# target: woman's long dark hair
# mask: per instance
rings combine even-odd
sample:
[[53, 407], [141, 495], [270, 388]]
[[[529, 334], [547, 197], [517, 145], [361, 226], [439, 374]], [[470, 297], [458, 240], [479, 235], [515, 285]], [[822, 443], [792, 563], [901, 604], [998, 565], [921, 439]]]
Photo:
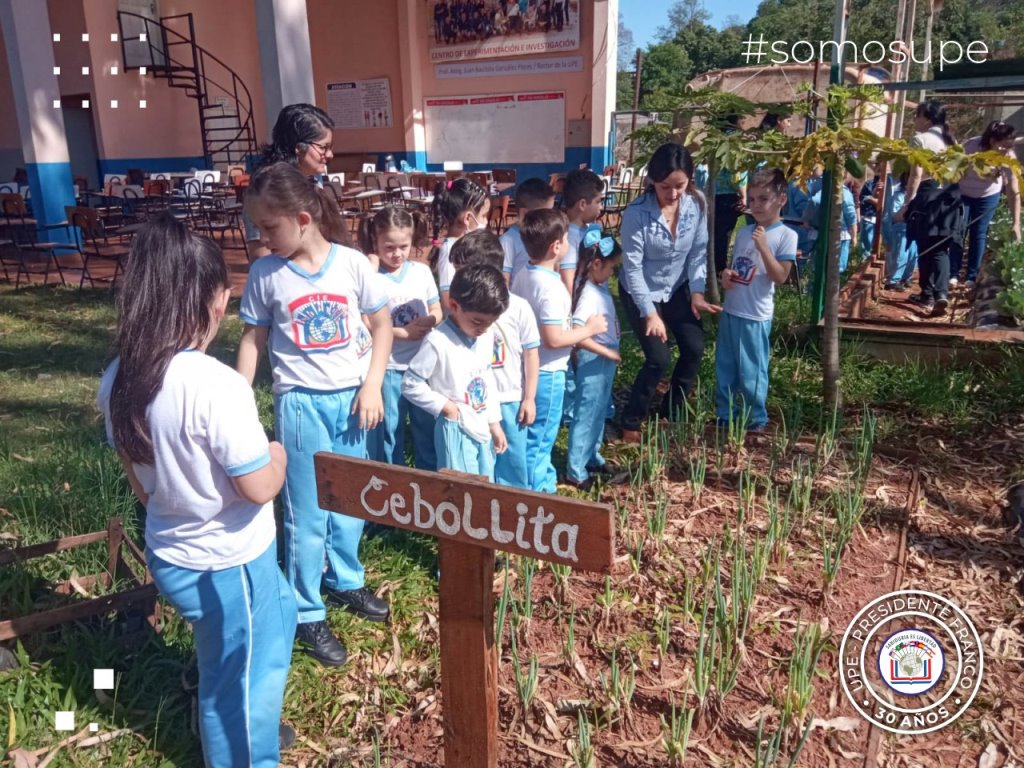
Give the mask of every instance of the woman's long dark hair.
[[589, 279], [589, 275], [596, 261], [604, 262], [618, 258], [622, 251], [619, 242], [615, 239], [613, 251], [606, 258], [601, 252], [597, 244], [588, 248], [581, 242], [578, 251], [578, 261], [571, 306], [574, 314], [585, 285]]
[[175, 354], [205, 339], [212, 327], [211, 306], [219, 291], [231, 285], [221, 250], [211, 239], [191, 233], [184, 223], [178, 222], [169, 214], [163, 214], [140, 230], [133, 239], [118, 301], [118, 325], [115, 342], [119, 364], [112, 388], [110, 410], [115, 447], [134, 463], [150, 465], [154, 462], [154, 451], [146, 411], [162, 386], [165, 373]]
[[915, 113], [917, 117], [923, 117], [929, 121], [932, 126], [941, 127], [942, 137], [946, 145], [950, 146], [956, 143], [949, 129], [947, 122], [947, 115], [945, 106], [941, 102], [934, 100], [928, 100], [919, 104]]
[[[435, 243], [440, 240], [441, 235], [466, 209], [478, 213], [483, 207], [487, 199], [487, 192], [479, 185], [464, 175], [453, 180], [439, 182], [436, 187], [431, 210], [432, 234]], [[439, 245], [435, 244], [430, 255], [431, 266], [435, 266], [438, 258]]]
[[672, 173], [676, 171], [683, 171], [689, 181], [687, 188], [687, 194], [692, 197], [697, 204], [700, 211], [704, 212], [705, 201], [694, 182], [694, 164], [692, 156], [688, 149], [682, 145], [669, 142], [659, 146], [652, 155], [647, 165], [648, 171], [647, 175], [649, 182], [646, 190], [646, 194], [654, 194], [653, 182], [660, 182], [664, 180]]
[[412, 230], [412, 242], [414, 246], [423, 239], [427, 226], [426, 218], [424, 214], [418, 211], [413, 212], [397, 206], [387, 206], [379, 210], [373, 217], [365, 217], [361, 220], [358, 233], [358, 242], [361, 250], [368, 255], [376, 251], [376, 241], [379, 236], [392, 229], [405, 228]]
[[293, 164], [286, 162], [277, 162], [259, 169], [251, 178], [245, 197], [245, 206], [250, 207], [258, 201], [275, 214], [296, 216], [302, 211], [309, 213], [325, 238], [331, 242], [347, 245], [350, 240], [348, 228], [332, 196], [304, 174]]
[[980, 145], [983, 150], [991, 150], [993, 146], [996, 142], [1015, 137], [1016, 130], [1013, 126], [1003, 121], [995, 120], [988, 125], [982, 135], [980, 141]]
[[311, 142], [317, 142], [326, 132], [334, 128], [334, 121], [325, 111], [311, 104], [299, 103], [285, 106], [280, 112], [273, 128], [271, 143], [264, 145], [256, 167], [260, 167], [282, 161], [289, 162], [296, 165], [298, 161], [296, 151], [304, 152]]

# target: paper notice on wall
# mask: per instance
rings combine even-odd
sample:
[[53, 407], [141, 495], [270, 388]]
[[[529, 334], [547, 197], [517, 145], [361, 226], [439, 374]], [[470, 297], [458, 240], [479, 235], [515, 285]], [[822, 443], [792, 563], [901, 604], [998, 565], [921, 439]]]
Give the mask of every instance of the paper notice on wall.
[[389, 127], [393, 126], [393, 113], [389, 82], [388, 77], [374, 79], [332, 83], [327, 83], [327, 111], [335, 123], [335, 129], [356, 129]]

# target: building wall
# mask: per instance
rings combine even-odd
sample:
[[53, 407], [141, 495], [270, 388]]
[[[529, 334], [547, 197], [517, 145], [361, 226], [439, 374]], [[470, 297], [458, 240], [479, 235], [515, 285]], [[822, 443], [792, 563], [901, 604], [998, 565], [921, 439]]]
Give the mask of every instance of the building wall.
[[[165, 80], [133, 71], [124, 73], [120, 43], [111, 41], [111, 34], [117, 32], [117, 0], [49, 0], [51, 25], [63, 38], [55, 46], [61, 96], [88, 95], [95, 124], [101, 173], [125, 172], [130, 166], [151, 170], [181, 170], [204, 165], [196, 99], [188, 97], [183, 89], [171, 88]], [[265, 140], [265, 120], [252, 0], [219, 0], [215, 3], [196, 0], [163, 0], [159, 11], [164, 17], [192, 12], [197, 44], [207, 49], [238, 73], [251, 92], [258, 139]], [[191, 59], [184, 46], [168, 53], [179, 60]], [[230, 79], [209, 68], [208, 72], [231, 87]], [[91, 35], [88, 43], [80, 42], [83, 29]], [[91, 68], [88, 76], [80, 74], [83, 66]], [[143, 99], [147, 103], [144, 110], [139, 105]], [[221, 93], [213, 89], [211, 99]]]
[[2, 62], [2, 72], [0, 72], [0, 115], [5, 115], [4, 119], [0, 119], [0, 181], [8, 181], [13, 179], [16, 168], [24, 165], [24, 159], [17, 121], [14, 117], [16, 108], [10, 78], [10, 73], [7, 63], [7, 54], [2, 32], [0, 35], [0, 62]]

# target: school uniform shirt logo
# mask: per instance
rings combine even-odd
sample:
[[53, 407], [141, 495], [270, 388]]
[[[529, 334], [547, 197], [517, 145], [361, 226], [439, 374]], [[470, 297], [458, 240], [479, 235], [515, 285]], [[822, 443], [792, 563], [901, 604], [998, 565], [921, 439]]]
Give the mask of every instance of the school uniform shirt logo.
[[372, 338], [365, 326], [361, 325], [360, 326], [356, 334], [356, 350], [357, 358], [362, 358], [372, 347]]
[[404, 327], [418, 319], [421, 315], [415, 301], [410, 301], [397, 306], [392, 310], [391, 315], [392, 323], [394, 327]]
[[735, 256], [733, 263], [733, 270], [738, 274], [734, 277], [734, 281], [744, 285], [748, 285], [752, 282], [758, 271], [756, 261], [746, 252]]
[[484, 410], [486, 406], [486, 399], [487, 395], [486, 384], [482, 377], [473, 377], [467, 386], [465, 397], [465, 402], [476, 412], [480, 412]]
[[301, 350], [316, 352], [347, 346], [351, 340], [349, 325], [349, 309], [347, 297], [333, 294], [317, 293], [297, 298], [288, 305], [291, 315], [294, 344]]

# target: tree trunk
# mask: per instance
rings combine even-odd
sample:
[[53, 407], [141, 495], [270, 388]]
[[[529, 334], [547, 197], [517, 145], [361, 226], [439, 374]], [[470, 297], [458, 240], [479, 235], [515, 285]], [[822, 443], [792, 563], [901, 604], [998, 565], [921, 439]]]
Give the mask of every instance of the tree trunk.
[[708, 189], [706, 197], [706, 218], [708, 229], [707, 264], [707, 273], [705, 289], [705, 297], [708, 302], [716, 305], [720, 303], [720, 299], [715, 260], [715, 204], [716, 184], [718, 172], [717, 162], [709, 161], [708, 166]]
[[835, 166], [832, 170], [832, 207], [828, 230], [828, 249], [827, 253], [823, 321], [822, 354], [823, 384], [823, 396], [826, 413], [830, 414], [839, 406], [841, 393], [840, 387], [839, 332], [839, 290], [840, 284], [839, 265], [840, 235], [842, 211], [842, 197], [844, 174], [844, 159], [840, 154], [835, 161]]

